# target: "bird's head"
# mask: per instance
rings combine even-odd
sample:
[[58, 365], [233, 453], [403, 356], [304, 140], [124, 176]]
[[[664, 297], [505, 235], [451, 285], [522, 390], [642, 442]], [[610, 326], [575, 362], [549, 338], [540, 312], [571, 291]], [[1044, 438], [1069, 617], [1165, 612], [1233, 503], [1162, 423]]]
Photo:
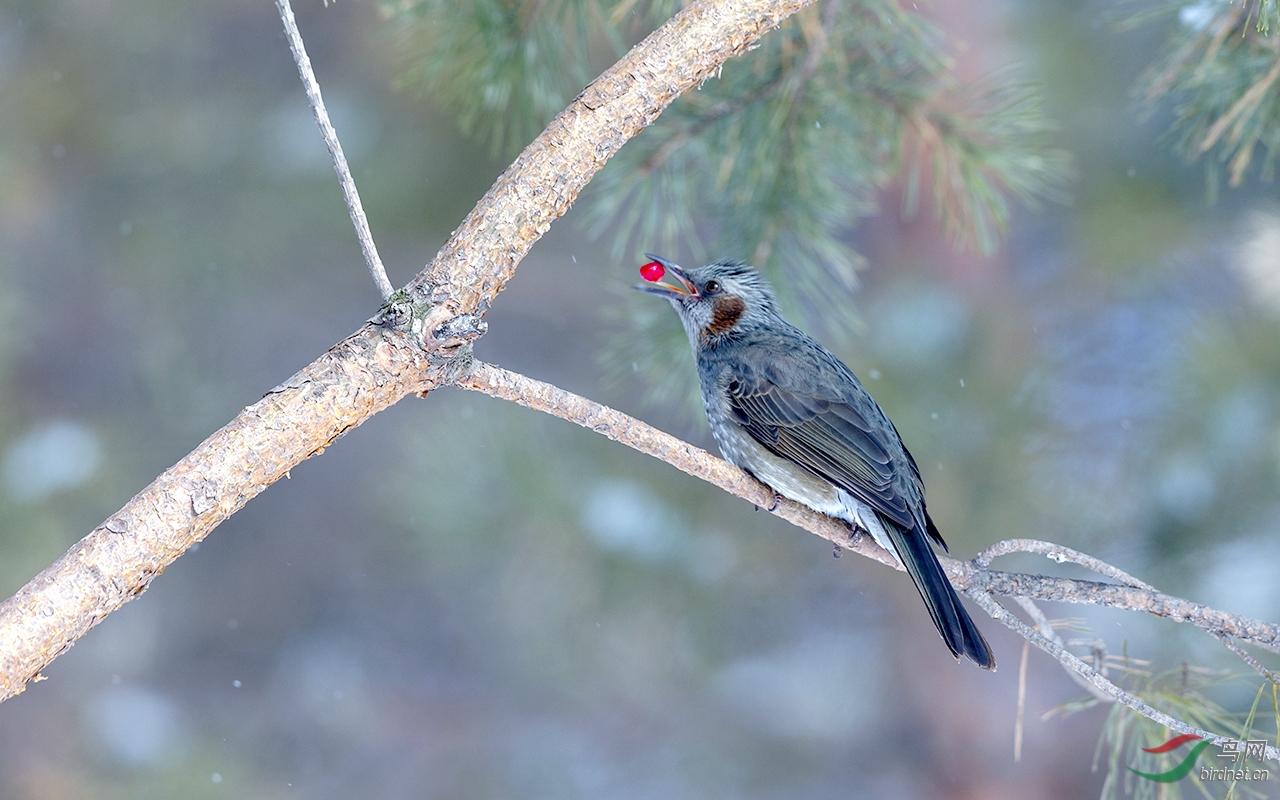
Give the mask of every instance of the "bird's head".
[[646, 282], [634, 288], [667, 298], [675, 308], [694, 346], [714, 341], [722, 335], [759, 324], [777, 315], [775, 297], [769, 284], [757, 270], [741, 262], [724, 260], [687, 270], [659, 256], [645, 254], [651, 261], [640, 270]]

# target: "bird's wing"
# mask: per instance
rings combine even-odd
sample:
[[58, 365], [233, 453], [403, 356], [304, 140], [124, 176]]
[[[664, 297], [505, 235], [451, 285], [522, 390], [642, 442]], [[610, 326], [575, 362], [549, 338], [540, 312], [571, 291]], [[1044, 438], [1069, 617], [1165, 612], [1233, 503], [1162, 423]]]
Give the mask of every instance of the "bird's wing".
[[736, 421], [758, 442], [773, 453], [796, 463], [843, 489], [889, 519], [908, 530], [926, 527], [915, 515], [919, 502], [919, 490], [911, 491], [914, 475], [901, 474], [909, 465], [894, 461], [893, 452], [900, 449], [887, 442], [887, 436], [896, 436], [891, 427], [867, 419], [867, 415], [848, 402], [823, 398], [799, 388], [787, 390], [757, 372], [751, 379], [733, 381], [729, 387], [729, 404]]
[[785, 354], [758, 349], [752, 360], [745, 359], [726, 387], [730, 412], [751, 437], [773, 453], [798, 464], [848, 492], [883, 517], [890, 546], [913, 580], [936, 626], [954, 656], [965, 655], [986, 669], [995, 669], [995, 658], [958, 598], [930, 544], [930, 538], [945, 547], [923, 504], [923, 489], [917, 468], [891, 423], [847, 369], [828, 353], [801, 348]]

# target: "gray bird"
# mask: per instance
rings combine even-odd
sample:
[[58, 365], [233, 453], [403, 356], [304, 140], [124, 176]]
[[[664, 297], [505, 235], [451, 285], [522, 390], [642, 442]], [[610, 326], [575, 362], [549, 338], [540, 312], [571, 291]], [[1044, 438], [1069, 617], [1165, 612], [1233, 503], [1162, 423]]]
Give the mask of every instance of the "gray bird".
[[647, 282], [635, 288], [667, 298], [679, 315], [695, 353], [702, 397], [712, 432], [724, 457], [784, 496], [864, 530], [904, 565], [925, 603], [933, 621], [954, 657], [966, 656], [984, 669], [995, 670], [995, 659], [943, 571], [930, 543], [947, 547], [926, 508], [921, 473], [889, 418], [844, 362], [779, 316], [772, 288], [756, 270], [740, 262], [720, 261], [687, 271], [663, 258], [647, 254], [653, 261], [641, 270]]

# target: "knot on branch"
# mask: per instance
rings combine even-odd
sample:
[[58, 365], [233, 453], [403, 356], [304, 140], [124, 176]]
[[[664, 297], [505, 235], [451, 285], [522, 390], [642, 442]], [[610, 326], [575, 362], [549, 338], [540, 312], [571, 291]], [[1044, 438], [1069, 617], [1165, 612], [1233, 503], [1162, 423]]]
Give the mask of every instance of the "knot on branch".
[[416, 329], [420, 331], [422, 324], [430, 310], [430, 304], [417, 303], [407, 291], [401, 289], [394, 293], [368, 322], [375, 326], [412, 335]]
[[[468, 344], [453, 351], [446, 357], [439, 355], [429, 356], [439, 371], [439, 383], [445, 385], [459, 385], [470, 376], [474, 369], [475, 362], [471, 346]], [[425, 396], [426, 392], [421, 392], [418, 396]]]
[[454, 357], [487, 331], [487, 324], [482, 318], [487, 305], [474, 313], [452, 314], [443, 298], [437, 300], [432, 292], [429, 301], [416, 300], [408, 291], [400, 290], [395, 293], [369, 321], [373, 325], [405, 334], [436, 359], [443, 354], [447, 360]]
[[422, 349], [434, 373], [429, 386], [415, 392], [423, 397], [432, 387], [444, 384], [456, 384], [469, 375], [473, 367], [472, 343], [487, 331], [487, 323], [482, 319], [487, 303], [475, 313], [454, 313], [447, 303], [447, 293], [440, 290], [425, 293], [426, 299], [415, 299], [415, 295], [405, 290], [396, 292], [369, 322], [375, 326], [400, 333]]
[[433, 329], [430, 334], [435, 341], [434, 346], [428, 345], [428, 350], [454, 348], [470, 345], [487, 331], [487, 323], [477, 314], [461, 314], [448, 319], [443, 323]]

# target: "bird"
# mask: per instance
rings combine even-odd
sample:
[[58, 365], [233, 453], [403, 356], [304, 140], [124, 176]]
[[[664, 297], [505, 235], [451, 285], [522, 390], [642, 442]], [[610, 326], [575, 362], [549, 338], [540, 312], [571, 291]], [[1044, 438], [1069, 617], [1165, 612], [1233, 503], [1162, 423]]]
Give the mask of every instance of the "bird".
[[993, 652], [961, 603], [932, 546], [948, 548], [926, 507], [921, 472], [890, 419], [850, 369], [830, 351], [781, 317], [773, 289], [760, 272], [740, 261], [722, 260], [687, 270], [662, 257], [647, 254], [637, 289], [669, 299], [683, 324], [695, 356], [701, 394], [711, 431], [724, 458], [771, 488], [776, 493], [868, 533], [903, 566], [919, 592], [939, 633], [956, 660], [966, 657], [987, 671], [997, 668]]

